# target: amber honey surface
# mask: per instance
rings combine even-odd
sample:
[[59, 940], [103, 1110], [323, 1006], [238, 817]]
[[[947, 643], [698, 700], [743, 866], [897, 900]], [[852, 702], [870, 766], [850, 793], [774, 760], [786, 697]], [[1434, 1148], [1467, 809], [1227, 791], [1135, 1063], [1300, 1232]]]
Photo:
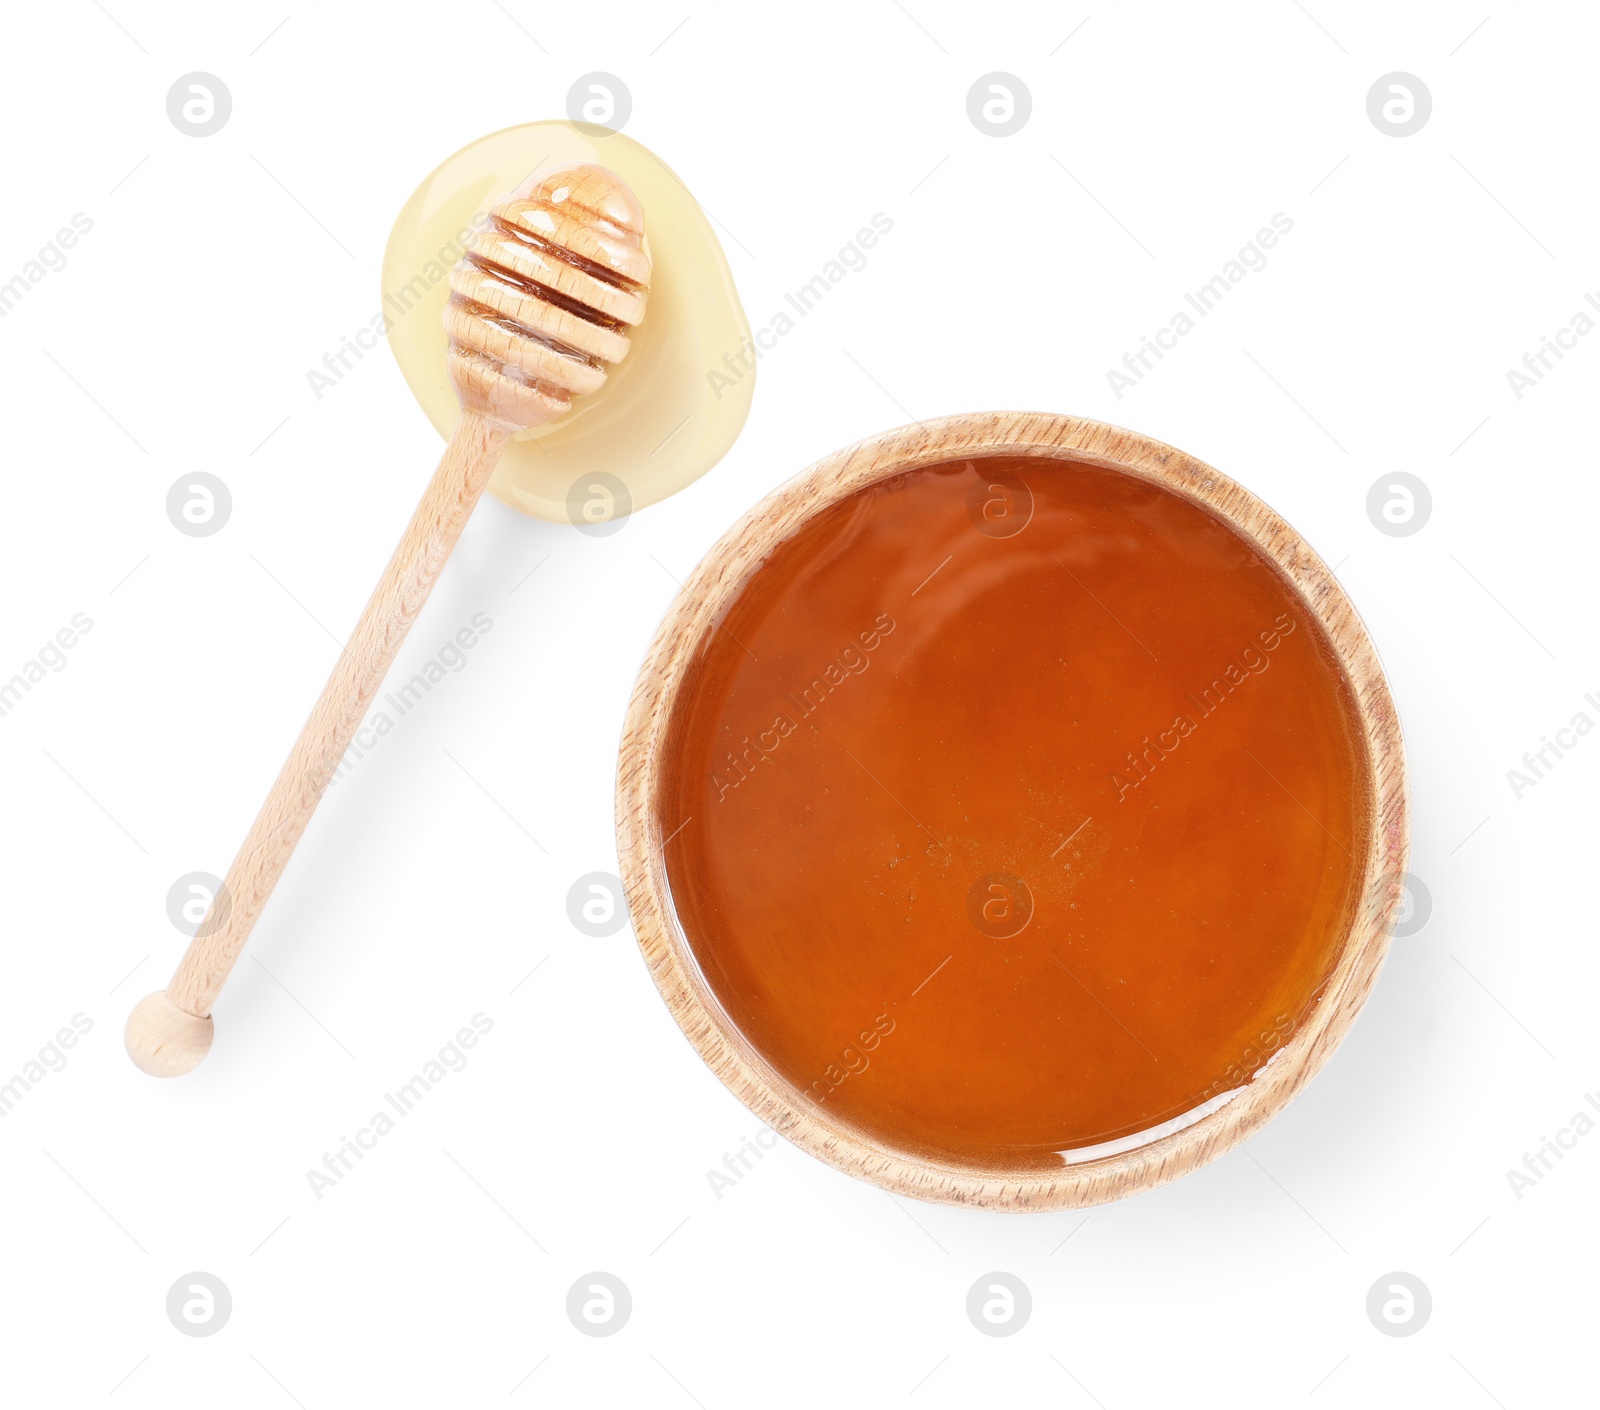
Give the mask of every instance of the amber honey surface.
[[659, 815], [674, 906], [703, 973], [726, 1013], [780, 1075], [841, 1119], [896, 1150], [989, 1167], [1041, 1170], [1106, 1143], [1131, 1144], [1247, 1083], [1310, 1013], [1354, 903], [1368, 842], [1366, 764], [1352, 697], [1319, 624], [1260, 550], [1197, 505], [1132, 476], [1057, 460], [992, 458], [917, 469], [835, 504], [778, 549], [745, 586], [691, 670], [674, 709]]

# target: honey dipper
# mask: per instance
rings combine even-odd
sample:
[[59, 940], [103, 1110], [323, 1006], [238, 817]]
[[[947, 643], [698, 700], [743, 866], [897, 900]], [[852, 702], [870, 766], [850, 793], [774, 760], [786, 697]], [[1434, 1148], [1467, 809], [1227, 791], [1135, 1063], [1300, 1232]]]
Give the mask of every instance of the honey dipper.
[[452, 272], [444, 323], [449, 340], [448, 369], [461, 406], [460, 419], [420, 503], [213, 902], [166, 989], [146, 996], [130, 1013], [124, 1040], [135, 1065], [155, 1076], [179, 1076], [198, 1066], [213, 1042], [212, 1006], [282, 872], [512, 435], [561, 416], [575, 397], [597, 391], [607, 378], [605, 364], [619, 362], [629, 350], [627, 331], [643, 317], [651, 264], [643, 245], [643, 212], [631, 189], [615, 174], [595, 164], [548, 165], [492, 208], [490, 220], [468, 241], [468, 252]]

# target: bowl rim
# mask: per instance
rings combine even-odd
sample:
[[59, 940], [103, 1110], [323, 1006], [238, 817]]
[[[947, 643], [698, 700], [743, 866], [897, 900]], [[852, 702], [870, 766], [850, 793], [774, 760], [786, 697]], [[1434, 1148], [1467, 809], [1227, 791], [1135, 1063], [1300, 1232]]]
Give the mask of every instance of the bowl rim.
[[[682, 587], [657, 629], [632, 692], [621, 739], [616, 796], [617, 845], [625, 891], [640, 951], [670, 1013], [707, 1066], [767, 1127], [828, 1164], [898, 1194], [933, 1202], [1033, 1211], [1096, 1205], [1155, 1188], [1216, 1158], [1261, 1129], [1322, 1068], [1352, 1026], [1381, 968], [1402, 896], [1408, 854], [1409, 802], [1400, 724], [1380, 661], [1360, 617], [1330, 570], [1297, 532], [1253, 493], [1194, 457], [1146, 436], [1108, 424], [1054, 413], [998, 412], [954, 415], [895, 428], [825, 456], [767, 495], [716, 541]], [[813, 1101], [772, 1069], [723, 1010], [703, 975], [673, 907], [661, 831], [655, 808], [673, 706], [699, 645], [771, 549], [823, 508], [869, 485], [921, 466], [998, 454], [1068, 460], [1123, 472], [1156, 483], [1203, 507], [1252, 541], [1274, 563], [1323, 628], [1353, 694], [1367, 756], [1369, 844], [1359, 890], [1333, 965], [1304, 1024], [1227, 1101], [1180, 1129], [1120, 1152], [1035, 1173], [984, 1169], [921, 1157], [878, 1142]]]

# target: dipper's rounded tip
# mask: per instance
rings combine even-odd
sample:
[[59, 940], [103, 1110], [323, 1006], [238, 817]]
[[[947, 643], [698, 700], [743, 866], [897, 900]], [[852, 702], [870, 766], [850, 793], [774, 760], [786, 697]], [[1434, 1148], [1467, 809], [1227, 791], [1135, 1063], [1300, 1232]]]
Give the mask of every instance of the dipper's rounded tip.
[[211, 1016], [197, 1017], [176, 1006], [163, 990], [143, 998], [131, 1012], [125, 1030], [125, 1043], [130, 1057], [141, 1070], [153, 1076], [173, 1077], [189, 1073], [204, 1059], [212, 1044], [214, 1030]]

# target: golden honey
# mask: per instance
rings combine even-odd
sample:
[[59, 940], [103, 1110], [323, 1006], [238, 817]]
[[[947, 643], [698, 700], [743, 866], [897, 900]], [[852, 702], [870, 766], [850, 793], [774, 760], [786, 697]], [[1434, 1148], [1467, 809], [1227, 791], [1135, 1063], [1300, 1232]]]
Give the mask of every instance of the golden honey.
[[1133, 475], [1060, 460], [994, 457], [918, 468], [860, 491], [819, 512], [764, 560], [710, 634], [674, 702], [657, 817], [675, 912], [715, 999], [781, 1080], [869, 1138], [895, 1151], [991, 1169], [1040, 1170], [1131, 1146], [1188, 1123], [1252, 1081], [1310, 1013], [1353, 913], [1371, 837], [1366, 758], [1354, 700], [1320, 624], [1264, 553], [1204, 507]]

